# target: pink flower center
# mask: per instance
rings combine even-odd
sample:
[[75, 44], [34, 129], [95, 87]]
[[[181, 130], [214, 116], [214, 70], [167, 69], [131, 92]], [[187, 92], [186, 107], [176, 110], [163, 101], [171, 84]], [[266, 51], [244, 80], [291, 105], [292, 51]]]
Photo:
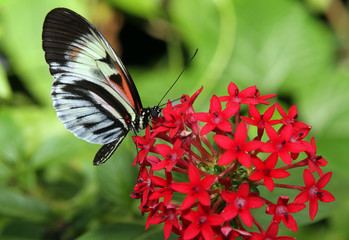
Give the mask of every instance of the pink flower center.
[[235, 103], [241, 103], [242, 99], [241, 101], [241, 98], [237, 97], [233, 97], [232, 99], [231, 97], [231, 101]]
[[315, 154], [311, 154], [310, 156], [310, 160], [315, 164], [317, 164], [317, 163], [321, 158], [322, 160], [322, 156], [315, 156]]
[[168, 153], [166, 156], [168, 160], [169, 159], [171, 161], [176, 161], [178, 157], [177, 153], [175, 151], [174, 153], [170, 154], [172, 153]]
[[319, 190], [316, 186], [312, 186], [309, 190], [309, 195], [310, 199], [317, 198], [321, 199], [323, 196], [324, 195], [323, 192], [319, 191]]
[[175, 215], [173, 211], [169, 211], [165, 212], [167, 213], [167, 219], [173, 220]]
[[286, 142], [284, 139], [282, 142], [275, 144], [275, 148], [276, 146], [277, 150], [281, 150], [284, 149], [284, 144], [285, 146]]
[[198, 192], [198, 193], [202, 191], [202, 189], [200, 185], [195, 186], [191, 187], [191, 190], [194, 192]]
[[242, 147], [239, 145], [238, 144], [235, 148], [235, 152], [241, 152], [242, 151]]
[[270, 176], [271, 169], [264, 169], [263, 171], [263, 175], [266, 176]]
[[286, 206], [282, 205], [278, 206], [277, 206], [276, 210], [276, 214], [281, 217], [284, 216], [285, 216], [286, 220], [287, 219], [289, 214], [287, 210]]
[[216, 125], [222, 122], [223, 120], [222, 116], [217, 113], [218, 112], [213, 112], [214, 116], [215, 117], [211, 119], [212, 123], [216, 124]]
[[316, 186], [312, 186], [309, 190], [309, 197], [312, 199], [317, 197], [318, 189]]
[[261, 120], [258, 122], [257, 127], [260, 128], [264, 128], [265, 127], [265, 123], [263, 119], [263, 114], [261, 117]]
[[207, 223], [207, 217], [205, 216], [200, 216], [198, 220], [198, 223], [199, 225]]
[[247, 202], [244, 198], [238, 197], [237, 197], [234, 202], [234, 204], [236, 208], [241, 210], [245, 208], [247, 203]]

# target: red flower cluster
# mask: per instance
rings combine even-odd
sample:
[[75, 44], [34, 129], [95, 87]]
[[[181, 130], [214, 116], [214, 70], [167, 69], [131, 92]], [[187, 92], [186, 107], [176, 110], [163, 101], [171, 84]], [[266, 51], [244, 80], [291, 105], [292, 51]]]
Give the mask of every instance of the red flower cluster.
[[[331, 172], [323, 174], [322, 169], [328, 162], [316, 153], [315, 139], [311, 137], [310, 142], [305, 140], [311, 127], [296, 120], [298, 116], [296, 106], [292, 106], [287, 113], [276, 103], [262, 113], [255, 107], [260, 104], [269, 105], [266, 100], [276, 95], [260, 96], [259, 90], [254, 86], [241, 91], [231, 82], [228, 89], [229, 96], [218, 97], [212, 96], [209, 113], [194, 113], [193, 104], [202, 88], [191, 97], [184, 95], [181, 99], [181, 103], [173, 106], [170, 101], [163, 110], [163, 117], [155, 120], [151, 131], [149, 126], [144, 137], [137, 136], [133, 139], [141, 150], [135, 160], [140, 166], [138, 180], [131, 197], [141, 199], [140, 209], [143, 213], [148, 212], [146, 228], [153, 224], [164, 223], [164, 235], [167, 240], [172, 232], [179, 235], [179, 239], [232, 240], [239, 236], [243, 239], [253, 240], [274, 239], [295, 239], [287, 236], [277, 236], [280, 222], [293, 231], [297, 231], [297, 223], [291, 214], [301, 211], [306, 207], [305, 203], [309, 202], [309, 215], [313, 220], [318, 210], [318, 201], [329, 202], [336, 200], [329, 192], [323, 189], [331, 177]], [[289, 197], [285, 195], [279, 197], [276, 203], [264, 198], [258, 188], [263, 186], [271, 192], [276, 187], [300, 191], [293, 201], [289, 202]], [[284, 179], [290, 176], [289, 169], [305, 167], [303, 174], [305, 186], [288, 185], [274, 182], [278, 179]], [[254, 208], [266, 207], [265, 213], [272, 215], [268, 229], [264, 229], [252, 213]], [[248, 229], [254, 225], [258, 228], [258, 233]], [[320, 178], [316, 181], [314, 176], [316, 171]], [[241, 116], [242, 112], [248, 112], [248, 116]], [[198, 122], [205, 122], [203, 127]]]

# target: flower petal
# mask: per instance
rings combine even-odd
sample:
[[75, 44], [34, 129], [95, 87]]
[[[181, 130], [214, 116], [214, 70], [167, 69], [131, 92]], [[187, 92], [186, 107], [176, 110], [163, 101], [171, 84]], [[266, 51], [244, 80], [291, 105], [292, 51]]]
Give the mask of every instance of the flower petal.
[[285, 178], [291, 175], [290, 174], [290, 173], [284, 170], [280, 169], [273, 169], [272, 171], [271, 169], [270, 176], [273, 178], [280, 179]]
[[318, 203], [317, 199], [312, 199], [311, 201], [310, 199], [309, 208], [309, 215], [312, 221], [314, 219], [317, 213], [318, 209]]
[[231, 205], [226, 206], [222, 213], [221, 214], [222, 217], [227, 221], [231, 220], [232, 219], [237, 216], [238, 212], [238, 210], [232, 205], [234, 204], [229, 204]]
[[208, 224], [212, 225], [213, 226], [217, 226], [223, 224], [225, 220], [223, 217], [218, 214], [212, 214], [208, 216]]
[[230, 149], [234, 147], [235, 143], [236, 142], [232, 139], [224, 135], [217, 135], [219, 134], [213, 136], [213, 137], [215, 141], [218, 145], [224, 149]]
[[212, 114], [206, 113], [194, 113], [196, 114], [192, 114], [192, 118], [193, 117], [199, 121], [203, 122], [207, 122], [210, 121], [211, 115]]
[[237, 113], [240, 108], [240, 106], [238, 105], [234, 105], [229, 107], [228, 107], [222, 111], [222, 115], [225, 119], [229, 119], [230, 118]]
[[221, 120], [223, 121], [217, 125], [217, 129], [218, 128], [223, 131], [226, 132], [230, 132], [232, 131], [232, 127], [230, 122], [229, 121], [224, 119], [225, 120]]
[[265, 161], [265, 167], [268, 169], [272, 169], [276, 166], [278, 158], [277, 154], [271, 154]]
[[260, 141], [256, 140], [251, 140], [253, 141], [250, 141], [244, 144], [244, 150], [249, 152], [255, 150], [256, 150], [264, 145], [264, 143]]
[[239, 215], [244, 224], [248, 226], [248, 227], [252, 227], [253, 219], [252, 215], [249, 209], [247, 208], [243, 209], [243, 210], [239, 212]]
[[211, 201], [209, 200], [211, 200], [209, 195], [207, 191], [201, 191], [198, 195], [198, 201], [204, 206], [210, 206]]
[[188, 174], [189, 176], [190, 183], [193, 185], [199, 185], [200, 183], [201, 178], [200, 173], [196, 166], [195, 165], [191, 163], [192, 164], [189, 164]]
[[255, 106], [256, 105], [249, 105], [249, 112], [252, 118], [256, 120], [258, 123], [261, 119], [261, 115]]
[[232, 162], [236, 159], [236, 153], [233, 151], [226, 151], [220, 158], [218, 162], [218, 166], [219, 165], [221, 166], [226, 165]]
[[307, 187], [309, 188], [310, 187], [314, 185], [315, 185], [315, 179], [313, 175], [308, 169], [304, 169], [303, 176], [304, 182], [306, 186]]
[[210, 122], [209, 122], [201, 129], [200, 134], [201, 136], [205, 135], [212, 131], [216, 126]]
[[262, 207], [265, 203], [266, 202], [262, 199], [258, 197], [249, 197], [247, 198], [248, 208], [257, 208]]
[[278, 153], [280, 157], [280, 158], [285, 164], [290, 165], [292, 163], [292, 159], [290, 155], [287, 151], [279, 151]]
[[210, 188], [216, 180], [216, 176], [214, 175], [208, 175], [204, 177], [201, 181], [200, 185], [202, 188], [202, 189], [206, 190]]
[[197, 199], [197, 195], [195, 194], [196, 195], [192, 194], [190, 194], [183, 200], [182, 204], [181, 209], [184, 210], [190, 207], [196, 200]]
[[272, 192], [274, 188], [274, 182], [272, 178], [270, 177], [265, 177], [264, 179], [264, 183], [268, 190]]
[[220, 113], [222, 108], [221, 105], [221, 103], [219, 99], [216, 95], [213, 95], [210, 101], [210, 113], [216, 112]]
[[212, 229], [210, 225], [206, 224], [203, 224], [201, 228], [201, 233], [204, 239], [207, 240], [214, 240], [214, 234]]
[[267, 109], [263, 115], [263, 120], [265, 121], [269, 121], [272, 117], [274, 113], [275, 109], [275, 105], [272, 105], [271, 107]]
[[236, 199], [237, 195], [235, 192], [227, 191], [223, 190], [220, 195], [221, 195], [222, 198], [227, 202], [231, 203]]
[[265, 128], [267, 133], [267, 134], [270, 140], [273, 142], [279, 139], [279, 135], [277, 133], [274, 128], [268, 125], [267, 124]]
[[256, 172], [255, 172], [250, 175], [249, 180], [253, 181], [257, 181], [262, 179], [264, 178], [264, 174], [260, 171]]
[[246, 181], [244, 182], [240, 185], [237, 193], [240, 197], [247, 198], [249, 194], [249, 186], [247, 182]]
[[309, 194], [307, 190], [301, 192], [295, 197], [294, 202], [301, 203], [307, 202], [309, 199]]
[[330, 179], [332, 175], [332, 172], [327, 172], [329, 173], [324, 174], [317, 182], [315, 185], [319, 188], [322, 188], [326, 186]]
[[236, 96], [237, 93], [239, 93], [239, 89], [238, 89], [237, 85], [232, 82], [231, 81], [228, 87], [228, 92], [230, 96]]
[[190, 183], [173, 183], [172, 185], [172, 189], [176, 191], [181, 193], [188, 194], [192, 192], [191, 187], [192, 189], [192, 184]]
[[319, 198], [320, 201], [325, 202], [331, 202], [335, 200], [335, 198], [332, 194], [325, 190], [321, 190], [322, 196], [320, 197]]
[[247, 138], [247, 128], [244, 122], [239, 122], [241, 123], [237, 126], [236, 131], [234, 136], [235, 142], [235, 143], [239, 144], [238, 143], [242, 144], [240, 143], [245, 143]]
[[244, 166], [248, 168], [250, 168], [251, 164], [250, 156], [245, 152], [241, 152], [237, 153], [237, 158], [240, 163]]
[[198, 225], [194, 223], [192, 223], [192, 225], [191, 223], [187, 229], [185, 229], [183, 237], [184, 240], [194, 239], [198, 234], [199, 236], [200, 230], [199, 225]]

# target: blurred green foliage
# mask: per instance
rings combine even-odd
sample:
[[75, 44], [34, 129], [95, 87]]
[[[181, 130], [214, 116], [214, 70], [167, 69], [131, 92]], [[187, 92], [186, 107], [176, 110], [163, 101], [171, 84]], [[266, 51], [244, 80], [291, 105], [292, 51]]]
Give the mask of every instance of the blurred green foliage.
[[[66, 131], [55, 115], [50, 98], [50, 86], [52, 82], [41, 46], [41, 35], [43, 20], [48, 11], [56, 7], [66, 7], [78, 12], [97, 25], [99, 29], [111, 22], [112, 16], [118, 16], [119, 22], [115, 23], [122, 29], [129, 25], [165, 45], [164, 51], [155, 59], [150, 55], [144, 56], [145, 50], [159, 52], [157, 44], [147, 44], [141, 39], [121, 41], [120, 54], [125, 49], [142, 49], [132, 53], [146, 59], [143, 64], [127, 64], [142, 97], [144, 107], [155, 105], [179, 73], [186, 60], [199, 47], [199, 53], [168, 97], [173, 100], [184, 94], [191, 94], [201, 86], [205, 88], [194, 106], [199, 110], [207, 110], [211, 94], [224, 95], [229, 81], [233, 81], [241, 88], [256, 84], [262, 94], [278, 94], [279, 100], [286, 106], [297, 104], [300, 119], [314, 127], [310, 135], [315, 135], [319, 153], [329, 161], [326, 171], [334, 171], [332, 180], [326, 189], [333, 193], [337, 199], [335, 203], [319, 204], [319, 212], [315, 223], [310, 223], [307, 213], [296, 217], [302, 226], [296, 234], [282, 228], [282, 234], [290, 234], [300, 239], [347, 239], [349, 231], [346, 225], [349, 219], [348, 168], [349, 123], [348, 26], [348, 9], [338, 0], [329, 1], [259, 0], [109, 0], [102, 1], [53, 0], [0, 0], [0, 219], [0, 239], [118, 239], [163, 239], [161, 228], [153, 227], [148, 231], [144, 231], [144, 219], [137, 208], [139, 202], [129, 197], [137, 177], [137, 168], [131, 167], [136, 151], [129, 136], [107, 164], [97, 167], [92, 166], [92, 160], [99, 147], [83, 142]], [[118, 42], [118, 33], [114, 32], [108, 40]]]

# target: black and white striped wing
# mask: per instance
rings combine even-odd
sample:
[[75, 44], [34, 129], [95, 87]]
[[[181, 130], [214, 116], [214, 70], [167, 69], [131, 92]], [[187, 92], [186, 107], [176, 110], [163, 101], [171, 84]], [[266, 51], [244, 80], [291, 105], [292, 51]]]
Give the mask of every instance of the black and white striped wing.
[[71, 10], [57, 7], [47, 14], [44, 22], [42, 37], [46, 60], [50, 67], [50, 71], [54, 78], [51, 94], [53, 99], [53, 105], [57, 113], [57, 117], [63, 122], [66, 128], [76, 136], [90, 143], [103, 144], [113, 143], [118, 146], [130, 129], [130, 123], [134, 121], [141, 112], [142, 106], [137, 90], [128, 72], [111, 47], [97, 29], [85, 19]]

